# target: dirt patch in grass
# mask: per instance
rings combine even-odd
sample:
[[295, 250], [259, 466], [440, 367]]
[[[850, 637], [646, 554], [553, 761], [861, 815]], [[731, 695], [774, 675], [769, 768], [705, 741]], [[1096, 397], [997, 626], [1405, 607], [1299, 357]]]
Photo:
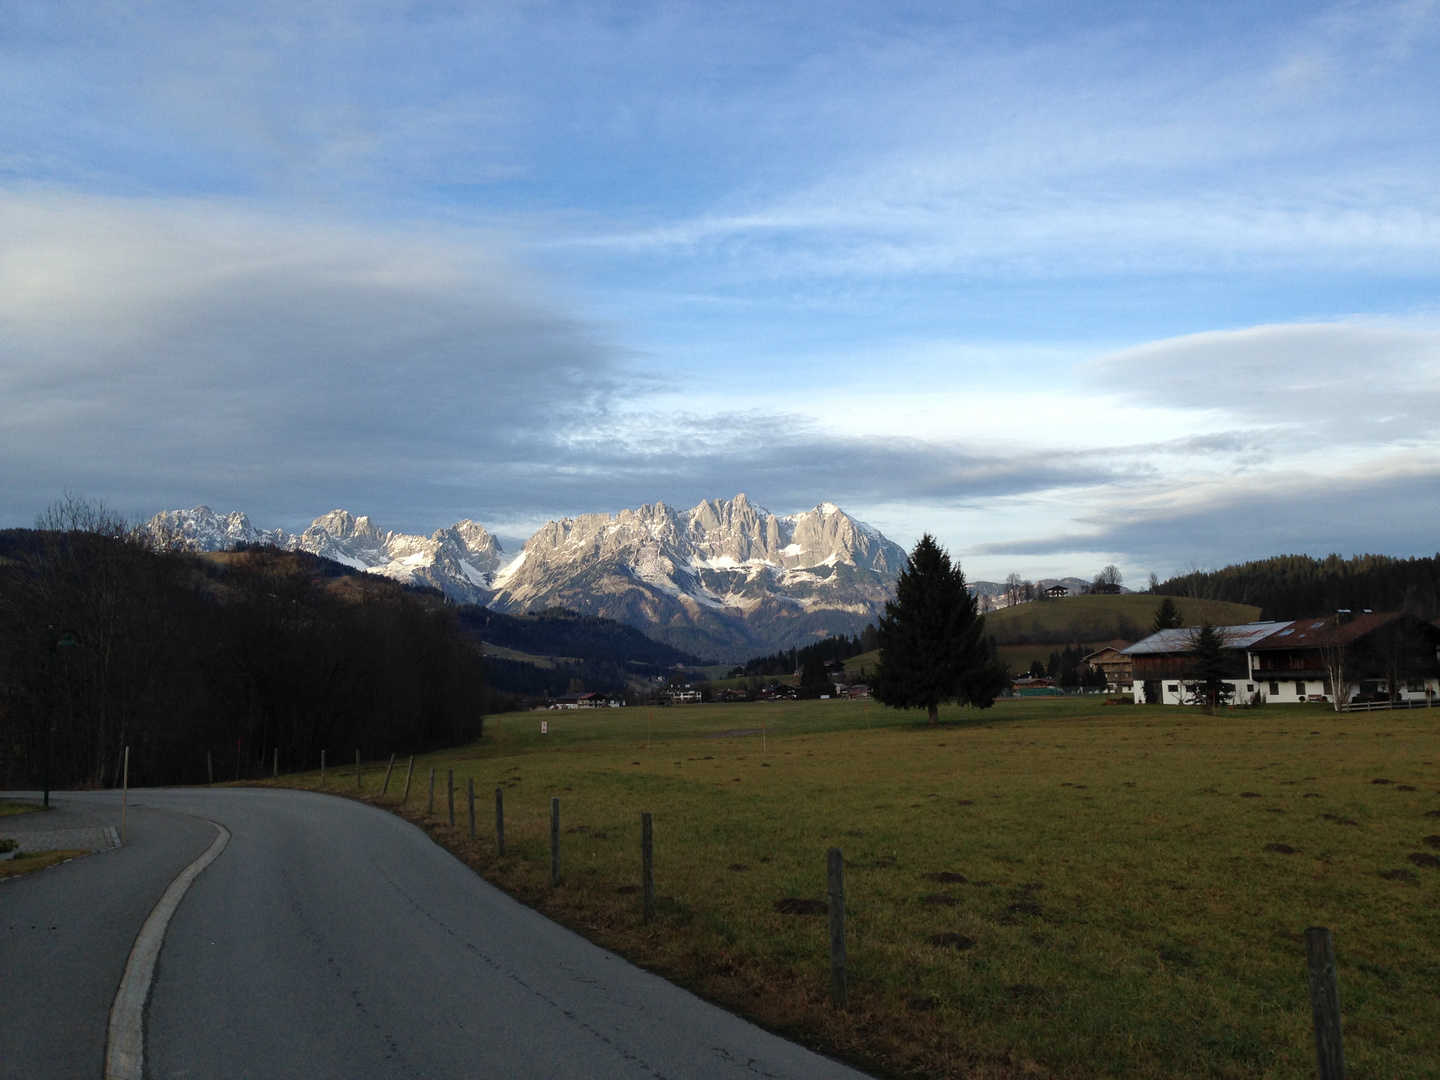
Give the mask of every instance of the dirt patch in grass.
[[826, 901], [792, 897], [786, 897], [775, 902], [774, 907], [775, 911], [781, 914], [794, 915], [815, 915], [828, 913], [828, 905]]
[[941, 871], [929, 875], [929, 880], [939, 883], [950, 884], [967, 884], [967, 878], [960, 873], [948, 871]]
[[1289, 855], [1299, 853], [1297, 849], [1287, 844], [1281, 843], [1270, 843], [1265, 845], [1264, 850], [1268, 852]]
[[963, 934], [952, 932], [947, 932], [931, 935], [928, 939], [930, 944], [937, 947], [954, 949], [958, 951], [964, 951], [973, 948], [976, 943], [973, 939]]
[[1408, 883], [1414, 883], [1418, 882], [1418, 876], [1412, 871], [1404, 869], [1394, 869], [1379, 872], [1379, 876], [1387, 880], [1407, 882]]
[[1429, 853], [1418, 852], [1407, 855], [1407, 861], [1417, 866], [1432, 868], [1440, 868], [1440, 857]]

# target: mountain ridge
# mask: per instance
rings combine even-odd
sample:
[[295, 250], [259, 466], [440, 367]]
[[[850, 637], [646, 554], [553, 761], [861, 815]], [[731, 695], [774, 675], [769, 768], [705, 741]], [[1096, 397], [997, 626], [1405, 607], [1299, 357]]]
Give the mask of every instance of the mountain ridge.
[[439, 588], [453, 601], [485, 605], [498, 612], [519, 613], [562, 607], [627, 623], [666, 643], [691, 653], [739, 661], [759, 650], [803, 644], [834, 634], [854, 634], [881, 614], [906, 553], [877, 530], [827, 501], [798, 514], [775, 515], [740, 494], [731, 499], [706, 500], [686, 511], [659, 502], [610, 514], [588, 514], [546, 522], [509, 561], [497, 538], [469, 518], [425, 536], [384, 531], [369, 518], [338, 509], [320, 516], [299, 534], [256, 528], [242, 511], [221, 515], [206, 506], [157, 513], [145, 526], [162, 545], [210, 552], [243, 544], [269, 544], [288, 550], [302, 550], [409, 584]]

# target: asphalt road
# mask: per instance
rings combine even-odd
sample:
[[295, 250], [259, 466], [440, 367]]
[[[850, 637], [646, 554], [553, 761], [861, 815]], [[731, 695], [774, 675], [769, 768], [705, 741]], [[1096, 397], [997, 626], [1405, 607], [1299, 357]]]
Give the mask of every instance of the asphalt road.
[[[859, 1073], [766, 1033], [579, 938], [494, 889], [411, 825], [385, 812], [346, 800], [309, 793], [259, 789], [132, 791], [128, 845], [0, 885], [0, 1079], [100, 1077], [108, 1011], [135, 934], [171, 879], [210, 845], [217, 833], [203, 818], [221, 822], [233, 835], [223, 854], [197, 878], [169, 926], [156, 973], [146, 1019], [146, 1076], [158, 1078], [297, 1077], [334, 1078], [615, 1078], [862, 1077]], [[61, 795], [66, 814], [115, 814], [113, 795]]]

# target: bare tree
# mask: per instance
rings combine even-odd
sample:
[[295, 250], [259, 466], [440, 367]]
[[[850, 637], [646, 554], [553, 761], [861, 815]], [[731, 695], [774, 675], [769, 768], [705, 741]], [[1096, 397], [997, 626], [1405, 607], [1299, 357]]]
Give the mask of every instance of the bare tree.
[[1338, 712], [1342, 710], [1342, 705], [1348, 701], [1354, 681], [1347, 666], [1345, 645], [1339, 641], [1321, 648], [1322, 660], [1330, 683], [1334, 708]]
[[1124, 581], [1121, 571], [1113, 564], [1109, 564], [1096, 575], [1093, 585], [1118, 586]]
[[1012, 572], [1007, 576], [1005, 584], [1005, 594], [1007, 606], [1013, 607], [1020, 602], [1021, 592], [1023, 585], [1023, 581], [1019, 574]]

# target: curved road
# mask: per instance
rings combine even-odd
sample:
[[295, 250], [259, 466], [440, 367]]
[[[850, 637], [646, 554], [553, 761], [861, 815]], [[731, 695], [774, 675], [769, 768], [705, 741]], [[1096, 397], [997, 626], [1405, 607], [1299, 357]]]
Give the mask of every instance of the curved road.
[[[127, 845], [0, 885], [0, 1079], [99, 1078], [108, 1013], [136, 933], [171, 880], [213, 842], [217, 820], [233, 834], [226, 849], [195, 881], [172, 920], [160, 954], [145, 1023], [146, 1076], [156, 1078], [336, 1077], [679, 1078], [862, 1078], [862, 1074], [773, 1036], [594, 946], [496, 890], [410, 824], [386, 812], [333, 796], [269, 789], [132, 791]], [[110, 793], [61, 793], [55, 824], [118, 823], [118, 797]]]

